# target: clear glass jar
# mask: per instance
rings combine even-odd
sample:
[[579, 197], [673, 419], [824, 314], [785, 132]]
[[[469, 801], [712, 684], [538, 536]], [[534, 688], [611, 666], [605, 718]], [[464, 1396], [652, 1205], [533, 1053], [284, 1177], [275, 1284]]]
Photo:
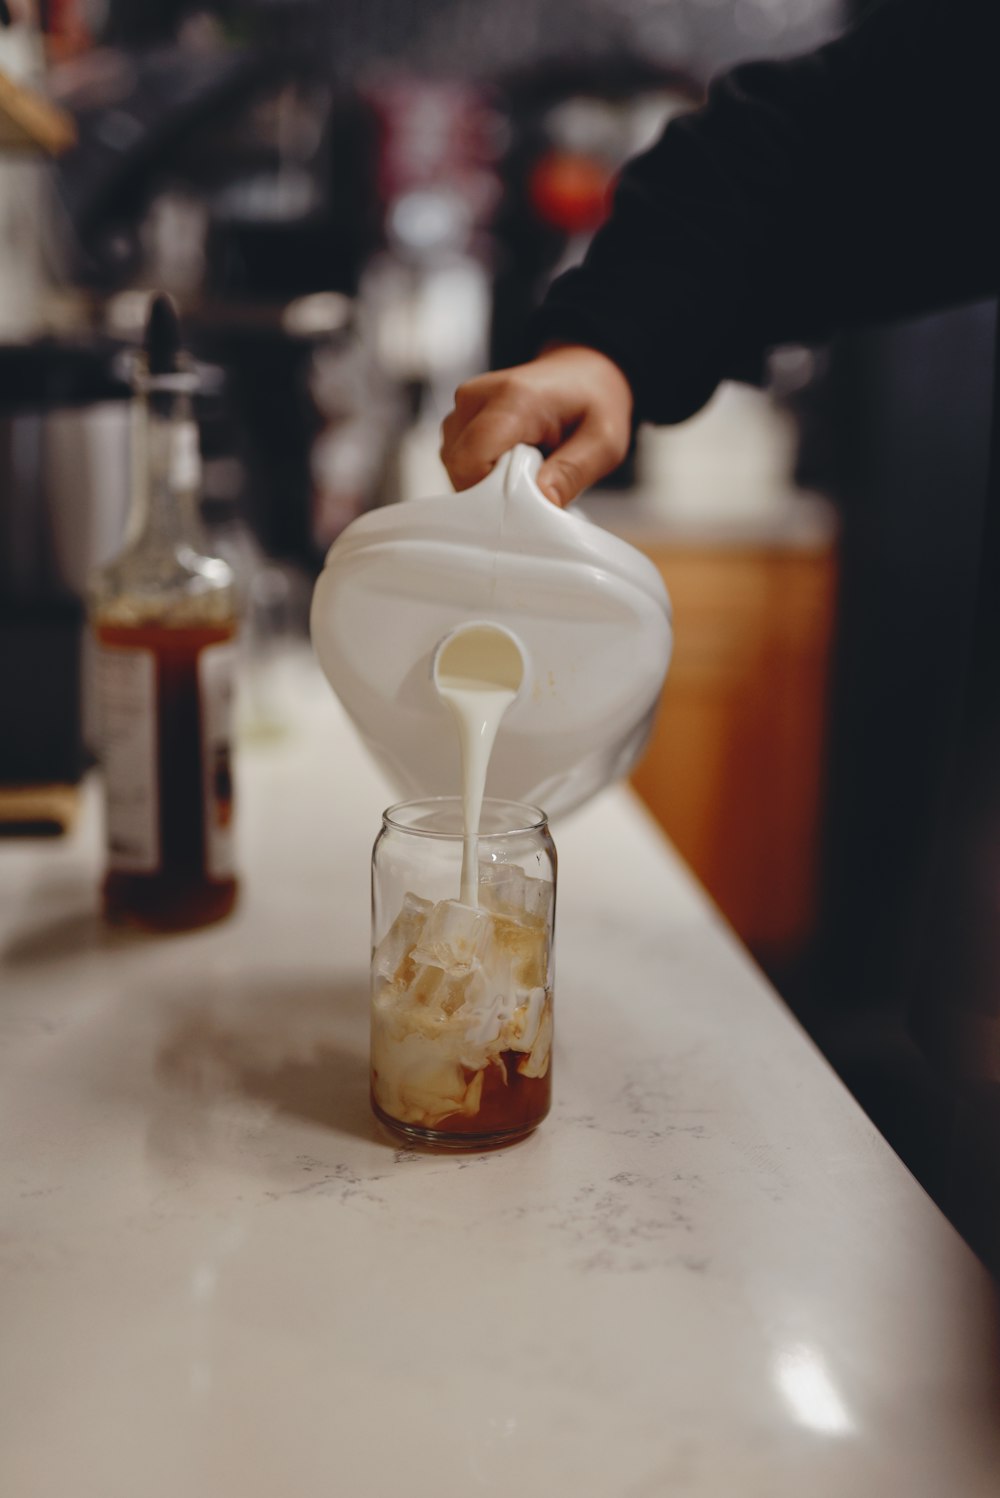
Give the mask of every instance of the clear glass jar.
[[410, 1141], [448, 1148], [483, 1148], [509, 1143], [528, 1135], [545, 1117], [550, 1107], [556, 854], [544, 814], [534, 807], [500, 800], [484, 800], [478, 843], [478, 906], [464, 905], [458, 900], [463, 852], [462, 805], [458, 797], [407, 802], [387, 809], [372, 855], [371, 1091], [374, 1113], [393, 1133]]

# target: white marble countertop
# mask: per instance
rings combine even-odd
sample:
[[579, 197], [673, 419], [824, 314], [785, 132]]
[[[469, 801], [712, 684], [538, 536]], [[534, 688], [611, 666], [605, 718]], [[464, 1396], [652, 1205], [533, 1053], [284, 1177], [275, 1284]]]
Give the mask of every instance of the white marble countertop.
[[813, 1050], [626, 791], [614, 790], [556, 832], [560, 853], [555, 1110], [538, 1134], [508, 1152], [446, 1158], [394, 1150], [377, 1135], [368, 1113], [366, 1064], [367, 860], [386, 792], [319, 684], [314, 705], [287, 741], [245, 749], [241, 769], [244, 894], [235, 919], [199, 934], [149, 940], [106, 933], [97, 920], [98, 822], [94, 795], [67, 843], [0, 845], [0, 1489], [5, 1498], [391, 1498], [494, 1494], [524, 1498], [843, 1498], [975, 1498], [998, 1494], [996, 1306], [985, 1274]]

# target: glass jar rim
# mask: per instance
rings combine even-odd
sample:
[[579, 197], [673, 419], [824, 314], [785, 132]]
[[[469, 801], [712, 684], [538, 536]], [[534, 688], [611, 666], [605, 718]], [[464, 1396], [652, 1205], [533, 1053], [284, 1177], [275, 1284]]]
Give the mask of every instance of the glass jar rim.
[[[454, 831], [446, 831], [431, 827], [415, 826], [401, 818], [405, 812], [415, 814], [423, 810], [429, 815], [456, 807], [461, 812], [461, 796], [434, 796], [394, 803], [383, 812], [382, 820], [384, 829], [405, 833], [409, 835], [446, 841], [461, 842], [464, 836], [461, 827]], [[500, 831], [479, 831], [479, 841], [487, 842], [546, 832], [548, 824], [546, 814], [539, 808], [533, 805], [503, 798], [485, 797], [483, 803], [483, 813], [491, 808], [506, 807], [517, 813], [511, 824]]]

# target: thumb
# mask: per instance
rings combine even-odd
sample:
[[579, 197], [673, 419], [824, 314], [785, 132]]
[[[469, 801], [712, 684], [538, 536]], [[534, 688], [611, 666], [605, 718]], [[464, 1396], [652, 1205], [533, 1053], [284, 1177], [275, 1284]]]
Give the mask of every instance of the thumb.
[[561, 507], [565, 507], [587, 487], [610, 472], [624, 458], [627, 442], [617, 441], [602, 418], [595, 414], [588, 414], [576, 430], [543, 464], [539, 472], [537, 482], [545, 496]]

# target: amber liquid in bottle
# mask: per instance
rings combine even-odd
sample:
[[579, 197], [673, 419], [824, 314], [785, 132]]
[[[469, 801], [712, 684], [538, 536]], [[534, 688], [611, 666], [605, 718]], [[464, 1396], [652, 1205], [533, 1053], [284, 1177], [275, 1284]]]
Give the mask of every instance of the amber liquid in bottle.
[[234, 806], [229, 740], [206, 743], [204, 694], [199, 677], [199, 657], [205, 648], [233, 641], [237, 624], [231, 619], [177, 627], [152, 620], [134, 626], [98, 621], [94, 629], [99, 647], [149, 651], [154, 663], [156, 810], [159, 858], [155, 872], [137, 872], [114, 867], [115, 847], [109, 849], [112, 862], [103, 884], [104, 913], [110, 920], [157, 930], [187, 929], [219, 920], [233, 910], [238, 882], [232, 874], [216, 877], [211, 870], [210, 846], [213, 832], [224, 832], [232, 822]]

